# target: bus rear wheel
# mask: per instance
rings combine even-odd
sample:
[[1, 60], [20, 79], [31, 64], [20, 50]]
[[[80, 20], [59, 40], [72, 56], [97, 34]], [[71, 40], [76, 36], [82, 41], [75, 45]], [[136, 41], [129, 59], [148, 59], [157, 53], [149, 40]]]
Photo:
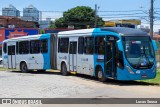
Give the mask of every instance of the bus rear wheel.
[[23, 61], [20, 65], [20, 69], [22, 73], [27, 73], [28, 71], [27, 64], [24, 62]]
[[101, 67], [100, 67], [97, 72], [97, 76], [99, 81], [103, 82], [106, 81], [106, 78], [103, 71]]
[[66, 64], [64, 63], [62, 63], [61, 67], [61, 71], [62, 75], [67, 76], [69, 73], [67, 70]]

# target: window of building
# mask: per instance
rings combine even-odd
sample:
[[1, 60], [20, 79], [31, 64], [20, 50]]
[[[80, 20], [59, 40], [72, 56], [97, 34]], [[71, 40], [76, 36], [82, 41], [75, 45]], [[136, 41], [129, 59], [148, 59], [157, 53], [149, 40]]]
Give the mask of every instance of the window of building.
[[95, 40], [95, 52], [96, 54], [100, 54], [103, 55], [104, 53], [104, 47], [105, 43], [104, 45], [105, 41], [104, 43], [104, 37], [96, 37]]
[[64, 53], [68, 53], [68, 48], [69, 42], [69, 38], [59, 38], [58, 43], [59, 41], [58, 48], [58, 52]]
[[94, 46], [94, 38], [92, 37], [86, 37], [85, 40], [85, 44], [84, 48], [85, 46], [84, 53], [89, 54], [93, 54]]
[[41, 41], [40, 47], [41, 49], [41, 53], [47, 53], [48, 51], [48, 40], [46, 39], [42, 40]]
[[3, 45], [3, 52], [6, 53], [7, 51], [7, 45], [6, 41]]
[[29, 52], [29, 46], [30, 48], [29, 43], [29, 41], [22, 41], [20, 42], [19, 43], [19, 54], [28, 54]]
[[31, 40], [30, 43], [30, 53], [33, 54], [40, 53], [40, 41], [38, 40]]
[[79, 54], [83, 54], [84, 50], [84, 37], [79, 37], [78, 42], [78, 52]]

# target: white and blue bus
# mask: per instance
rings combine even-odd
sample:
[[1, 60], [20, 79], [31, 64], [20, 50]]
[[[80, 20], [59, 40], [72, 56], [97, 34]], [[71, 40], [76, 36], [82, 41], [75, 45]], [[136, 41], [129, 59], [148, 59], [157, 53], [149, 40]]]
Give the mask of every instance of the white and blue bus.
[[35, 69], [39, 71], [43, 71], [47, 69], [50, 69], [50, 37], [52, 37], [48, 34], [43, 34], [43, 35], [25, 36], [16, 38], [8, 39], [3, 41], [2, 53], [3, 61], [3, 65], [5, 68], [14, 69], [19, 69], [23, 72], [28, 72], [29, 70], [33, 70]]
[[[3, 43], [3, 52], [4, 66], [7, 68], [17, 68], [24, 72], [31, 70], [45, 71], [47, 69], [56, 69], [60, 70], [63, 75], [67, 75], [71, 72], [75, 72], [80, 74], [84, 74], [96, 77], [101, 81], [105, 81], [108, 77], [117, 80], [131, 80], [150, 79], [155, 78], [156, 74], [156, 61], [155, 57], [156, 45], [154, 40], [152, 40], [148, 34], [142, 31], [137, 29], [118, 27], [106, 27], [104, 28], [100, 28], [86, 29], [67, 31], [60, 32], [56, 35], [46, 34], [31, 36], [17, 38], [5, 40]], [[23, 55], [21, 51], [22, 49], [27, 50]], [[35, 52], [32, 52], [32, 47]]]

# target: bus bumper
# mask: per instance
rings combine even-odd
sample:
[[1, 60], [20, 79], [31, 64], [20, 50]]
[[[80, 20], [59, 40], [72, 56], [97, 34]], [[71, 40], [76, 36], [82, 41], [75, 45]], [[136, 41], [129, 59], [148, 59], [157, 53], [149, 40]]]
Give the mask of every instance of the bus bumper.
[[117, 80], [125, 80], [123, 81], [127, 80], [125, 81], [130, 80], [139, 80], [150, 79], [154, 79], [156, 76], [156, 67], [154, 67], [150, 69], [140, 70], [134, 70], [133, 73], [130, 73], [127, 69], [123, 69], [123, 70], [119, 68], [117, 68]]

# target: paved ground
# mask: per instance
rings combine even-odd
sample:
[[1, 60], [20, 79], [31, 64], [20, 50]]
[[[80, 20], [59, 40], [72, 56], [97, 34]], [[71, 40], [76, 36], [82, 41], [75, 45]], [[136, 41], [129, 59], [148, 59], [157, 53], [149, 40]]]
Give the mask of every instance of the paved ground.
[[0, 71], [0, 98], [76, 98], [107, 98], [160, 98], [160, 85], [148, 84], [141, 82], [129, 81], [131, 82], [123, 82], [110, 80], [106, 82], [102, 83], [93, 78], [89, 76], [79, 75], [61, 76], [59, 72], [35, 73], [37, 72], [26, 73], [22, 73], [15, 71], [14, 72], [8, 71]]

